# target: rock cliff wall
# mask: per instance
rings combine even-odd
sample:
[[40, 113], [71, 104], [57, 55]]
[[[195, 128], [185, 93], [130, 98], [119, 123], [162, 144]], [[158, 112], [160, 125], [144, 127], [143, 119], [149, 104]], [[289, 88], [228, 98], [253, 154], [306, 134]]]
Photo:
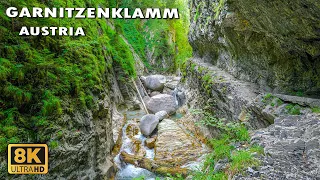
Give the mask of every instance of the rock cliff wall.
[[[246, 175], [237, 174], [231, 179], [253, 179], [257, 178], [268, 179], [319, 179], [319, 125], [320, 121], [318, 111], [320, 104], [319, 99], [306, 98], [294, 96], [266, 93], [260, 92], [259, 87], [255, 84], [237, 79], [228, 73], [221, 69], [208, 63], [204, 63], [201, 59], [194, 58], [186, 63], [186, 70], [184, 73], [183, 82], [179, 88], [186, 92], [187, 103], [185, 109], [202, 109], [211, 113], [219, 119], [223, 118], [230, 122], [241, 122], [247, 126], [250, 130], [251, 138], [251, 145], [258, 145], [264, 149], [264, 155], [259, 156], [260, 164], [259, 166], [246, 170]], [[216, 125], [199, 125], [203, 118], [201, 115], [190, 112], [183, 118], [179, 120], [185, 127], [201, 140], [205, 142], [210, 138], [217, 139], [222, 133]], [[317, 107], [311, 110], [311, 107]]]
[[[320, 121], [317, 110], [320, 105], [319, 97], [320, 93], [320, 50], [320, 17], [320, 5], [318, 1], [312, 0], [304, 1], [294, 0], [289, 2], [273, 1], [233, 0], [189, 0], [191, 11], [191, 26], [189, 34], [189, 39], [194, 51], [194, 57], [186, 63], [183, 75], [184, 84], [180, 85], [187, 93], [187, 109], [203, 109], [212, 113], [218, 118], [224, 118], [228, 121], [243, 122], [250, 130], [252, 136], [251, 143], [260, 145], [264, 150], [265, 154], [259, 157], [261, 164], [253, 170], [248, 167], [247, 176], [237, 175], [232, 179], [319, 179], [319, 156], [318, 125]], [[216, 127], [206, 126], [193, 126], [202, 118], [189, 112], [182, 122], [186, 127], [199, 137], [212, 138], [219, 137], [220, 133]]]
[[[72, 99], [65, 98], [62, 102], [63, 113], [65, 112], [53, 127], [45, 129], [44, 132], [38, 132], [38, 138], [40, 142], [43, 135], [50, 135], [49, 150], [49, 174], [44, 176], [34, 176], [33, 179], [59, 179], [63, 178], [70, 179], [77, 179], [81, 178], [88, 179], [109, 179], [113, 174], [115, 170], [113, 166], [111, 153], [114, 145], [113, 132], [113, 119], [118, 115], [114, 113], [117, 105], [123, 102], [123, 98], [114, 74], [113, 68], [109, 66], [103, 74], [101, 78], [104, 82], [103, 89], [97, 93], [92, 95], [94, 99], [91, 108], [86, 108], [76, 107], [71, 104]], [[6, 157], [1, 157], [0, 179], [5, 179], [9, 178], [7, 171]], [[9, 176], [13, 179], [27, 179], [31, 176]]]
[[189, 4], [191, 11], [191, 26], [189, 36], [189, 40], [194, 50], [194, 54], [208, 62], [228, 71], [237, 78], [259, 84], [261, 89], [271, 92], [289, 93], [294, 95], [313, 96], [320, 97], [320, 25], [320, 5], [318, 0], [306, 0], [308, 1], [295, 0], [288, 2], [278, 1], [232, 0], [190, 0]]

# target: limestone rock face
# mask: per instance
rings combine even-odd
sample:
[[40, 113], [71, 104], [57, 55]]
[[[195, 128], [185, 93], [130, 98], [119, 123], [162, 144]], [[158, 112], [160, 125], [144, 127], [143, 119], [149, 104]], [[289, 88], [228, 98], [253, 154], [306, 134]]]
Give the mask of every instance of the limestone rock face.
[[140, 130], [143, 135], [147, 136], [151, 135], [151, 134], [156, 128], [159, 122], [159, 118], [157, 116], [150, 114], [146, 115], [141, 118], [140, 124], [139, 127], [140, 125]]
[[174, 163], [183, 164], [187, 162], [187, 161], [191, 161], [196, 159], [201, 156], [204, 151], [199, 143], [195, 141], [192, 137], [186, 134], [183, 130], [177, 123], [173, 121], [168, 119], [164, 119], [158, 126], [158, 136], [155, 145], [155, 160], [161, 160]]
[[275, 124], [265, 129], [256, 131], [252, 139], [252, 143], [256, 143], [264, 147], [265, 153], [269, 155], [264, 157], [261, 160], [263, 164], [259, 173], [261, 173], [268, 177], [265, 179], [319, 179], [320, 177], [320, 115], [308, 114], [309, 115], [297, 116], [291, 116], [276, 118], [275, 120]]
[[174, 97], [170, 95], [166, 94], [161, 94], [150, 98], [148, 102], [146, 102], [147, 109], [151, 111], [152, 113], [156, 113], [160, 111], [165, 111], [169, 113], [167, 114], [174, 114], [177, 109], [178, 108]]
[[166, 77], [162, 75], [150, 75], [152, 76], [147, 76], [145, 79], [145, 86], [149, 89], [155, 91], [162, 91], [164, 87], [164, 85], [166, 82]]
[[63, 137], [59, 142], [59, 147], [50, 149], [50, 155], [49, 168], [50, 176], [46, 177], [46, 179], [57, 179], [57, 177], [68, 179], [77, 179], [81, 177], [88, 179], [108, 179], [115, 171], [112, 161], [111, 151], [114, 143], [113, 138], [112, 125], [111, 108], [109, 104], [110, 101], [107, 96], [105, 100], [101, 100], [96, 109], [90, 110], [89, 109], [75, 112], [70, 115], [64, 113], [62, 120], [64, 122], [68, 122], [69, 126], [77, 129], [73, 131], [69, 130], [62, 130]]
[[262, 89], [285, 93], [292, 91], [302, 91], [306, 94], [319, 96], [320, 88], [320, 57], [319, 28], [320, 20], [319, 16], [320, 8], [318, 0], [291, 0], [290, 3], [284, 3], [280, 0], [271, 1], [241, 0], [193, 0], [188, 2], [191, 10], [189, 41], [194, 51], [194, 55], [231, 73], [239, 79], [259, 84]]

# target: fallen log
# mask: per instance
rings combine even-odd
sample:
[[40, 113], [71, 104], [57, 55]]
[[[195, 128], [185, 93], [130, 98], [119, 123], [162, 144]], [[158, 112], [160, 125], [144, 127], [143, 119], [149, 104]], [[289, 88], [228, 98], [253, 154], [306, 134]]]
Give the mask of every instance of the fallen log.
[[125, 152], [121, 152], [121, 156], [124, 162], [129, 163], [141, 168], [146, 169], [154, 173], [164, 175], [170, 174], [174, 176], [175, 175], [181, 175], [184, 177], [186, 177], [190, 172], [187, 168], [175, 167], [167, 163], [161, 161], [151, 160], [147, 158], [139, 156], [133, 155], [131, 155]]

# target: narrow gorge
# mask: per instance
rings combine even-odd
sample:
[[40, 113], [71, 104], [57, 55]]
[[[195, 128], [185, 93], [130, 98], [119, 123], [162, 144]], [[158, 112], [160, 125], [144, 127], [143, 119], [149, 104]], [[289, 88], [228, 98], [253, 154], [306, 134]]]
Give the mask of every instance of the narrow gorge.
[[[320, 180], [320, 5], [317, 0], [265, 1], [243, 0], [160, 0], [133, 1], [111, 0], [66, 0], [44, 1], [30, 0], [17, 1], [0, 2], [0, 82], [0, 179], [99, 179], [132, 180], [189, 179], [202, 180], [301, 179]], [[180, 19], [89, 19], [77, 20], [52, 18], [40, 20], [21, 18], [8, 18], [3, 13], [7, 7], [37, 7], [100, 7], [142, 9], [153, 7], [179, 9]], [[11, 175], [7, 173], [7, 145], [13, 143], [43, 143], [49, 145], [49, 173], [45, 175]], [[34, 37], [18, 36], [20, 28], [26, 24], [30, 26], [60, 25], [85, 27], [86, 37], [60, 37], [42, 36]]]

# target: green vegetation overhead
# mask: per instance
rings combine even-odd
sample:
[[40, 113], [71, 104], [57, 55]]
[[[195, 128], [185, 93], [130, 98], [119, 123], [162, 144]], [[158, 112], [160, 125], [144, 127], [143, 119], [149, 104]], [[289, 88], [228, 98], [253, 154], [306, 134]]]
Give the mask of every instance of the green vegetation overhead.
[[[60, 127], [65, 126], [62, 121], [63, 114], [70, 114], [76, 110], [90, 108], [95, 104], [94, 97], [108, 90], [109, 85], [108, 76], [114, 67], [121, 67], [123, 79], [127, 79], [136, 76], [134, 58], [130, 48], [122, 37], [122, 35], [126, 38], [140, 57], [148, 64], [146, 48], [155, 48], [155, 60], [160, 62], [162, 56], [171, 56], [177, 67], [170, 70], [174, 71], [183, 60], [191, 56], [191, 49], [187, 42], [188, 13], [184, 1], [157, 1], [75, 0], [56, 0], [52, 1], [26, 0], [0, 1], [0, 4], [0, 99], [0, 153], [4, 152], [8, 143], [29, 142], [51, 144], [53, 148], [58, 146], [58, 141], [50, 139], [54, 136], [61, 137]], [[181, 7], [182, 18], [178, 21], [170, 20], [119, 20], [110, 23], [115, 24], [115, 30], [108, 26], [106, 19], [93, 19], [39, 18], [35, 19], [29, 18], [8, 18], [5, 14], [6, 9], [11, 6], [20, 8], [25, 7], [51, 7], [113, 7], [126, 6], [131, 8], [138, 7]], [[83, 27], [86, 33], [85, 37], [54, 36], [24, 37], [18, 35], [22, 26], [33, 27], [55, 26], [60, 27]], [[145, 37], [147, 31], [153, 32], [154, 37], [148, 39], [150, 33]]]
[[[142, 59], [149, 70], [162, 71], [169, 71], [173, 72], [180, 68], [184, 61], [192, 56], [192, 49], [188, 42], [189, 20], [189, 10], [187, 4], [187, 0], [177, 0], [173, 1], [165, 0], [127, 1], [118, 2], [112, 6], [115, 7], [128, 7], [132, 9], [137, 8], [179, 8], [180, 20], [149, 19], [141, 20], [142, 19], [130, 20], [126, 20], [122, 19], [116, 20], [116, 24], [124, 36]], [[166, 69], [162, 69], [163, 65], [163, 59], [167, 59], [170, 63], [168, 64], [170, 68]]]

